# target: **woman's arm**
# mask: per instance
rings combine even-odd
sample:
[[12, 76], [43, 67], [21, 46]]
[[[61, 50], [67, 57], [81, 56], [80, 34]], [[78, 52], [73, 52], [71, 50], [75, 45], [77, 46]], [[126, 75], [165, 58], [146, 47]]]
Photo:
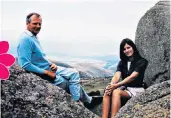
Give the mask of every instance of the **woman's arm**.
[[113, 77], [111, 81], [112, 82], [108, 84], [105, 91], [106, 94], [110, 95], [111, 91], [111, 86], [117, 83], [119, 80], [121, 76], [121, 72], [119, 71], [117, 71]]
[[110, 95], [113, 90], [118, 88], [119, 87], [129, 83], [135, 79], [133, 78], [136, 78], [137, 77], [139, 73], [134, 71], [131, 75], [127, 77], [123, 80], [117, 83], [113, 83], [113, 84], [107, 86], [107, 90], [106, 91], [105, 90], [106, 94]]
[[129, 83], [133, 81], [139, 74], [138, 72], [134, 71], [131, 75], [127, 77], [123, 80], [119, 82], [114, 85], [114, 88], [117, 88], [124, 85]]
[[119, 80], [121, 76], [121, 72], [119, 71], [117, 71], [113, 77], [110, 84], [116, 84]]
[[147, 66], [148, 62], [146, 59], [142, 59], [138, 61], [135, 66], [136, 68], [135, 69], [130, 76], [126, 77], [123, 81], [120, 82], [115, 85], [117, 88], [121, 86], [129, 83], [135, 79], [139, 74], [140, 73], [144, 73], [145, 70]]

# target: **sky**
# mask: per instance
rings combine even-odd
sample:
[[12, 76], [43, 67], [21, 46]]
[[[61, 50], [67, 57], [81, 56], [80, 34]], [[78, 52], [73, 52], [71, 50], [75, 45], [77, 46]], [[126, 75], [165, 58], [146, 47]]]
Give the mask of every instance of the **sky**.
[[42, 18], [42, 28], [38, 36], [44, 51], [44, 52], [50, 56], [94, 56], [115, 55], [119, 55], [119, 47], [121, 40], [125, 38], [129, 38], [135, 41], [135, 34], [138, 23], [140, 19], [146, 12], [148, 10], [156, 4], [159, 0], [22, 0], [18, 1], [14, 0], [1, 0], [1, 8], [0, 31], [1, 40], [7, 40], [10, 44], [10, 49], [11, 53], [15, 53], [17, 45], [19, 41], [19, 37], [22, 32], [26, 29], [25, 16], [31, 12], [37, 12], [41, 14]]

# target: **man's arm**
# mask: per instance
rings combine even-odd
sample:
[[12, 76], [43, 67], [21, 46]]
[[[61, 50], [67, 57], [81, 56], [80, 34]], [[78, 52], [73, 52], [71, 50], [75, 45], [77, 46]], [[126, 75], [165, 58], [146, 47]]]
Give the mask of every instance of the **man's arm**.
[[19, 44], [17, 48], [18, 58], [19, 65], [26, 70], [32, 72], [40, 74], [44, 74], [54, 79], [55, 77], [56, 79], [56, 74], [57, 66], [54, 64], [53, 64], [47, 60], [52, 71], [47, 70], [40, 68], [37, 66], [33, 64], [32, 65], [32, 60], [31, 60], [34, 48], [35, 48], [34, 42], [32, 38], [25, 36], [23, 38], [22, 36]]
[[27, 38], [23, 38], [20, 42], [20, 43], [17, 49], [18, 57], [18, 61], [20, 66], [26, 70], [32, 72], [34, 72], [40, 74], [44, 74], [44, 72], [45, 70], [40, 68], [36, 66], [31, 63], [31, 58], [33, 47], [33, 41], [32, 43], [31, 39]]

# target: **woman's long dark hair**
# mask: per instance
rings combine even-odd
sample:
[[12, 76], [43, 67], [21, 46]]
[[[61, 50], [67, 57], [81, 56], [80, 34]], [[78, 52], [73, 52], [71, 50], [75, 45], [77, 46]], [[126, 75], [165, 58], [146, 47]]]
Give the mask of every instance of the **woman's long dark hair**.
[[141, 58], [141, 57], [138, 50], [137, 50], [136, 46], [132, 40], [128, 38], [124, 38], [126, 39], [123, 39], [120, 45], [120, 58], [123, 62], [127, 62], [128, 61], [128, 57], [125, 55], [123, 51], [124, 51], [124, 47], [126, 43], [127, 44], [129, 45], [133, 48], [134, 52], [134, 56], [133, 54], [134, 58]]

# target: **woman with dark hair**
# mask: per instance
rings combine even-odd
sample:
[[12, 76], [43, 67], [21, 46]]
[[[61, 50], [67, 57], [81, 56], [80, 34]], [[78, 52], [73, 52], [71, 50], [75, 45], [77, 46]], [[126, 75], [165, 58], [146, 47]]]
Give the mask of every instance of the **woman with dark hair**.
[[[127, 38], [125, 39], [123, 39], [120, 45], [120, 61], [118, 64], [116, 72], [108, 86], [106, 88], [103, 99], [102, 114], [102, 118], [108, 118], [109, 112], [110, 110], [111, 112], [111, 118], [114, 117], [120, 108], [121, 106], [121, 98], [127, 99], [127, 100], [136, 95], [136, 94], [144, 91], [143, 84], [144, 73], [148, 63], [147, 60], [141, 57], [135, 45], [132, 40], [131, 40]], [[122, 80], [119, 79], [122, 78]]]

